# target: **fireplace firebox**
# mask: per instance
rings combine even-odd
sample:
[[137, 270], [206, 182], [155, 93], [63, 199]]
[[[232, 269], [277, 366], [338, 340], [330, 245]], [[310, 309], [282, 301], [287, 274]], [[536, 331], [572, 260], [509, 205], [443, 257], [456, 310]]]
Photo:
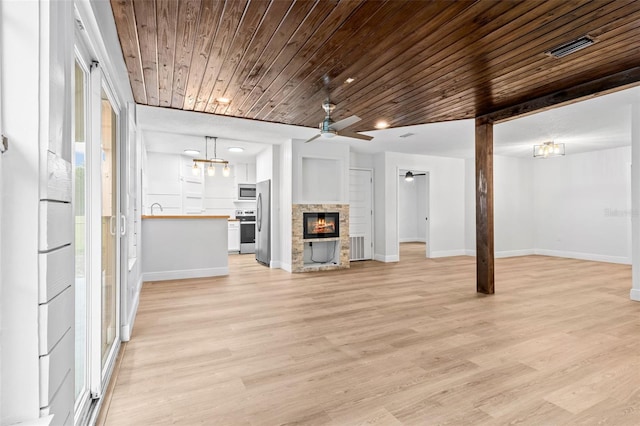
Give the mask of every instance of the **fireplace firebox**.
[[339, 231], [339, 212], [305, 212], [303, 215], [303, 227], [304, 225], [303, 236], [304, 239], [328, 238], [337, 238], [340, 236]]

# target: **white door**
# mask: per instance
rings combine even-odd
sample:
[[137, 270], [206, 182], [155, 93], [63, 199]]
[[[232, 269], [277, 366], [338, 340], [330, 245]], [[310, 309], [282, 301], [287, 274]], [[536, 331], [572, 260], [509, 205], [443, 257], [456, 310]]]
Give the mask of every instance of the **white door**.
[[350, 241], [350, 260], [365, 260], [372, 259], [373, 223], [372, 217], [373, 213], [372, 180], [372, 171], [368, 170], [350, 169], [350, 189], [349, 193], [350, 209], [349, 225]]

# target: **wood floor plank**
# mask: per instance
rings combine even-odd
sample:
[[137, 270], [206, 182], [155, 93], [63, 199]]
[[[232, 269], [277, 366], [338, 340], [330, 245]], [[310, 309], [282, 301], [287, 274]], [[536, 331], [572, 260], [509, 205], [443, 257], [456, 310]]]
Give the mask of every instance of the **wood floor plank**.
[[132, 340], [125, 347], [112, 398], [105, 410], [105, 425], [320, 425], [529, 424], [640, 424], [640, 304], [629, 301], [630, 266], [539, 256], [495, 259], [499, 293], [489, 297], [475, 294], [475, 259], [468, 257], [424, 259], [424, 244], [402, 244], [400, 263], [354, 262], [349, 270], [303, 274], [267, 269], [246, 255], [230, 256], [230, 276], [216, 278], [144, 283]]

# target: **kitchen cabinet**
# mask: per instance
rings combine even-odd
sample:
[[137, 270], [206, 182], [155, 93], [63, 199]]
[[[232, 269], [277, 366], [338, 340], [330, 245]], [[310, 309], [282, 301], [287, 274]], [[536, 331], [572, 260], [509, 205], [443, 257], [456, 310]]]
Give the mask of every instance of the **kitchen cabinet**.
[[228, 223], [228, 252], [240, 252], [240, 221], [230, 220]]

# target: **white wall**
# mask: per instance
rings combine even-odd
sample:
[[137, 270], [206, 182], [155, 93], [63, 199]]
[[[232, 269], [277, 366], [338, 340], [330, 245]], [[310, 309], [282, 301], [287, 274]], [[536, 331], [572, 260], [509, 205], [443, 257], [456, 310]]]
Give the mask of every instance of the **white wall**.
[[295, 141], [292, 147], [292, 179], [293, 186], [292, 193], [293, 203], [298, 204], [325, 203], [330, 204], [349, 203], [349, 170], [350, 152], [347, 144], [319, 139], [310, 143]]
[[3, 2], [0, 6], [1, 20], [0, 29], [2, 64], [1, 63], [3, 132], [9, 138], [10, 150], [3, 154], [2, 187], [3, 207], [1, 227], [2, 231], [2, 296], [0, 309], [2, 328], [0, 347], [2, 358], [0, 381], [2, 391], [0, 405], [0, 425], [39, 418], [38, 311], [38, 250], [39, 158], [41, 147], [39, 132], [40, 126], [38, 112], [40, 65], [39, 51], [40, 47], [39, 33], [40, 7], [39, 2]]
[[[429, 173], [429, 219], [428, 223], [430, 239], [428, 246], [432, 257], [459, 255], [465, 254], [465, 183], [464, 179], [465, 167], [463, 159], [416, 155], [389, 152], [375, 155], [374, 160], [376, 178], [374, 183], [375, 191], [375, 259], [383, 261], [397, 261], [399, 257], [398, 248], [398, 227], [397, 214], [399, 169], [421, 170]], [[385, 179], [378, 179], [381, 175]]]
[[10, 149], [3, 156], [2, 175], [0, 181], [2, 197], [1, 282], [2, 286], [0, 347], [2, 362], [0, 376], [0, 425], [33, 420], [43, 415], [54, 414], [56, 423], [61, 424], [73, 414], [73, 313], [69, 308], [73, 298], [73, 260], [70, 249], [73, 240], [71, 166], [71, 111], [73, 48], [73, 3], [32, 1], [28, 2], [2, 2], [0, 9], [0, 48], [1, 60], [3, 133], [9, 138]]
[[355, 168], [374, 169], [374, 156], [370, 154], [361, 153], [350, 151], [350, 168]]
[[[630, 239], [631, 202], [630, 197], [630, 146], [546, 159], [522, 158], [494, 156], [495, 256], [502, 257], [537, 254], [621, 263], [630, 263], [631, 244]], [[466, 160], [465, 195], [467, 205], [465, 239], [468, 254], [475, 255], [475, 160]]]
[[280, 200], [277, 217], [280, 225], [280, 230], [278, 234], [274, 234], [274, 237], [280, 241], [280, 252], [278, 258], [273, 260], [278, 261], [281, 268], [287, 271], [291, 272], [292, 268], [292, 194], [293, 187], [292, 180], [292, 166], [293, 144], [304, 143], [302, 140], [290, 140], [280, 145], [280, 180], [279, 184]]
[[630, 113], [631, 115], [632, 165], [632, 184], [631, 188], [632, 202], [631, 208], [632, 224], [632, 287], [630, 291], [630, 298], [636, 301], [640, 301], [640, 99], [636, 98], [635, 102], [632, 105]]
[[417, 208], [417, 201], [419, 196], [415, 182], [408, 182], [400, 176], [398, 176], [399, 184], [399, 192], [398, 196], [399, 202], [399, 234], [400, 242], [416, 241], [417, 235], [417, 219], [418, 215]]
[[[533, 192], [533, 167], [536, 160], [532, 158], [520, 158], [500, 156], [494, 156], [494, 244], [496, 257], [505, 257], [519, 255], [533, 254], [535, 225], [534, 221]], [[467, 253], [475, 256], [475, 159], [466, 159], [465, 164], [465, 197], [466, 201], [465, 234]]]
[[425, 242], [427, 220], [424, 219], [428, 216], [427, 201], [428, 195], [426, 181], [427, 183], [427, 176], [415, 176], [413, 182], [407, 182], [403, 176], [406, 171], [402, 171], [398, 176], [399, 184], [399, 234], [400, 242]]
[[591, 152], [535, 161], [533, 170], [535, 218], [535, 248], [537, 253], [552, 255], [622, 263], [630, 263], [631, 211], [630, 165], [631, 159], [631, 147], [624, 147], [614, 149]]

